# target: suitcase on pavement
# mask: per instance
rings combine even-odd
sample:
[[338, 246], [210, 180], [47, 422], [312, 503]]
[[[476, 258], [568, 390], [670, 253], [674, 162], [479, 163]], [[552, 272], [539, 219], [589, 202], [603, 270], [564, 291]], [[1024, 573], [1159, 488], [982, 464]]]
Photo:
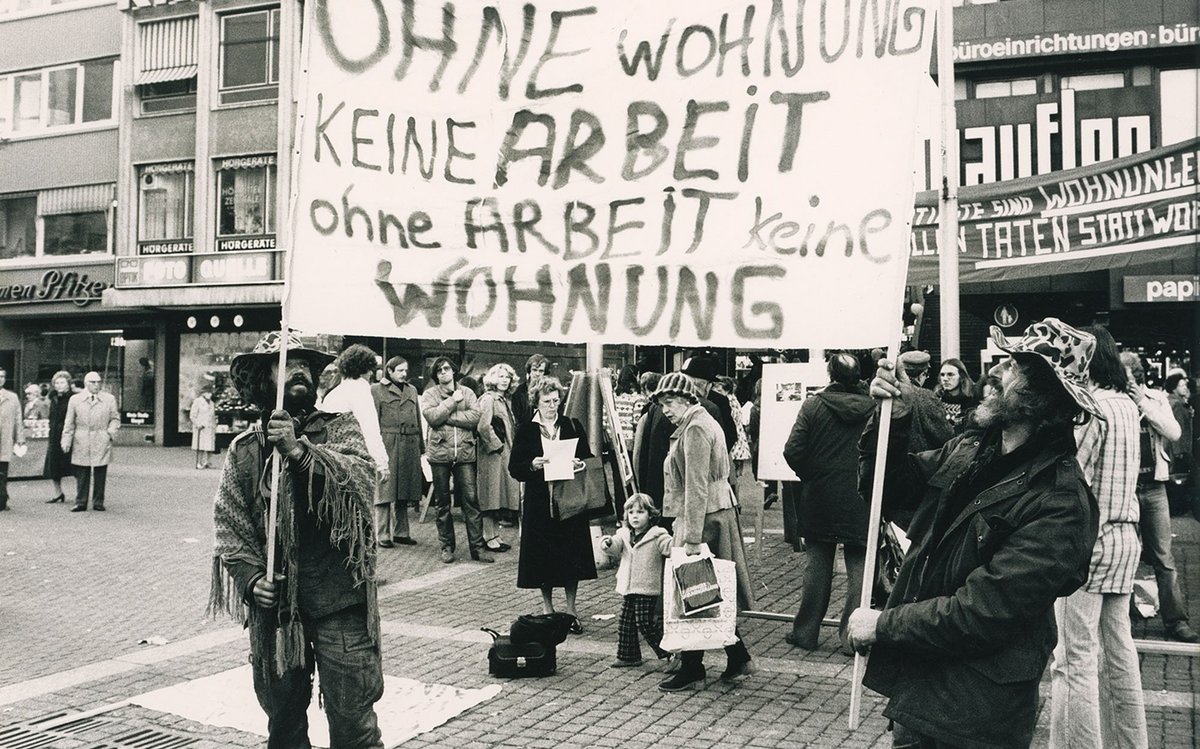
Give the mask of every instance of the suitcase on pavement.
[[556, 646], [549, 646], [535, 642], [513, 643], [510, 637], [487, 628], [480, 628], [492, 636], [493, 642], [488, 654], [489, 674], [503, 678], [543, 677], [553, 675], [556, 671]]

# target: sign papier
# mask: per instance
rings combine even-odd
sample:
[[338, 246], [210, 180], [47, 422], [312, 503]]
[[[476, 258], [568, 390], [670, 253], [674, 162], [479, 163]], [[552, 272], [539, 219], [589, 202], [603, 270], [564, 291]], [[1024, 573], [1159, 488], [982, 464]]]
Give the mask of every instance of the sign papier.
[[296, 330], [400, 337], [733, 346], [873, 346], [895, 338], [912, 212], [917, 86], [928, 73], [936, 0], [753, 1], [735, 6], [713, 0], [501, 3], [358, 0], [318, 0], [313, 7], [300, 139], [288, 316]]

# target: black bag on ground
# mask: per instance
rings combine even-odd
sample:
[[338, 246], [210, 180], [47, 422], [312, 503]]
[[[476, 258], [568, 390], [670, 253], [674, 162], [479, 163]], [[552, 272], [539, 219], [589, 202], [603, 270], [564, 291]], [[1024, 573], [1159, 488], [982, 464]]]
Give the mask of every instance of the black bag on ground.
[[529, 642], [515, 643], [510, 636], [502, 635], [495, 631], [487, 628], [481, 628], [492, 636], [494, 642], [488, 652], [489, 674], [501, 678], [516, 678], [552, 676], [556, 671], [556, 645], [547, 646], [537, 642]]
[[570, 628], [576, 619], [572, 616], [561, 611], [548, 614], [528, 614], [519, 616], [511, 625], [509, 636], [514, 644], [536, 643], [552, 649], [566, 640]]

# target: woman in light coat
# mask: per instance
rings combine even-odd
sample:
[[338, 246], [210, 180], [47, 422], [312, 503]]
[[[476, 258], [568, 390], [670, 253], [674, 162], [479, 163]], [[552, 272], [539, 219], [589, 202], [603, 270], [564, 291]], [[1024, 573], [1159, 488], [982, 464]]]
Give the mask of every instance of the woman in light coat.
[[196, 462], [196, 469], [209, 469], [209, 455], [215, 451], [215, 436], [217, 423], [215, 407], [211, 399], [212, 393], [211, 387], [205, 386], [192, 402], [189, 411], [189, 417], [192, 427], [192, 448], [195, 452]]
[[520, 512], [520, 484], [507, 471], [516, 429], [509, 396], [517, 381], [516, 371], [506, 363], [499, 363], [490, 368], [483, 378], [485, 392], [477, 403], [480, 414], [478, 423], [479, 449], [477, 460], [477, 491], [482, 518], [484, 538], [488, 549], [494, 552], [507, 552], [512, 547], [500, 539], [499, 517], [507, 511]]

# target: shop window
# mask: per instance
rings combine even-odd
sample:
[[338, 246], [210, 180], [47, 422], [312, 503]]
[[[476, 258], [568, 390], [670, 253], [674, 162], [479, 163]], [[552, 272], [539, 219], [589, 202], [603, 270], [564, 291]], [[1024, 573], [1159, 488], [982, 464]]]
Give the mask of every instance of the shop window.
[[[80, 387], [85, 374], [90, 371], [98, 372], [103, 379], [102, 389], [114, 395], [120, 409], [126, 409], [126, 333], [122, 330], [102, 330], [98, 331], [51, 331], [38, 334], [35, 338], [28, 338], [23, 341], [24, 355], [36, 370], [41, 380], [48, 383], [51, 376], [55, 371], [62, 370], [69, 372], [74, 382]], [[152, 348], [154, 341], [147, 341]]]
[[224, 104], [269, 100], [278, 98], [280, 10], [272, 9], [225, 15], [221, 17], [220, 60], [219, 80], [220, 102]]
[[43, 217], [44, 255], [70, 255], [108, 252], [108, 224], [105, 212], [79, 213], [47, 216]]
[[102, 60], [0, 77], [0, 134], [9, 133], [21, 135], [34, 134], [47, 129], [58, 129], [92, 123], [112, 121], [113, 117], [113, 90], [114, 60]]
[[1062, 90], [1071, 89], [1078, 91], [1123, 88], [1125, 84], [1125, 74], [1120, 72], [1109, 73], [1063, 76], [1059, 84]]
[[977, 82], [974, 88], [974, 99], [1001, 98], [1015, 96], [1033, 95], [1037, 93], [1037, 79], [1018, 79], [1014, 80]]
[[[273, 237], [275, 230], [276, 168], [274, 155], [263, 156], [230, 158], [218, 162], [217, 178], [218, 202], [218, 237]], [[218, 250], [245, 248], [235, 242], [223, 242], [218, 239]], [[265, 249], [260, 245], [255, 249]]]
[[36, 231], [37, 201], [36, 196], [13, 197], [0, 198], [0, 259], [9, 259], [36, 256]]
[[155, 342], [152, 337], [134, 338], [127, 335], [121, 338], [119, 343], [122, 350], [120, 403], [123, 423], [135, 425], [153, 425], [155, 416], [155, 397], [156, 371], [153, 364], [155, 357]]
[[[147, 254], [147, 243], [158, 244], [168, 241], [190, 240], [193, 232], [192, 218], [194, 168], [190, 162], [148, 165], [139, 170], [138, 240], [140, 253]], [[191, 246], [174, 247], [172, 251], [191, 252]]]

